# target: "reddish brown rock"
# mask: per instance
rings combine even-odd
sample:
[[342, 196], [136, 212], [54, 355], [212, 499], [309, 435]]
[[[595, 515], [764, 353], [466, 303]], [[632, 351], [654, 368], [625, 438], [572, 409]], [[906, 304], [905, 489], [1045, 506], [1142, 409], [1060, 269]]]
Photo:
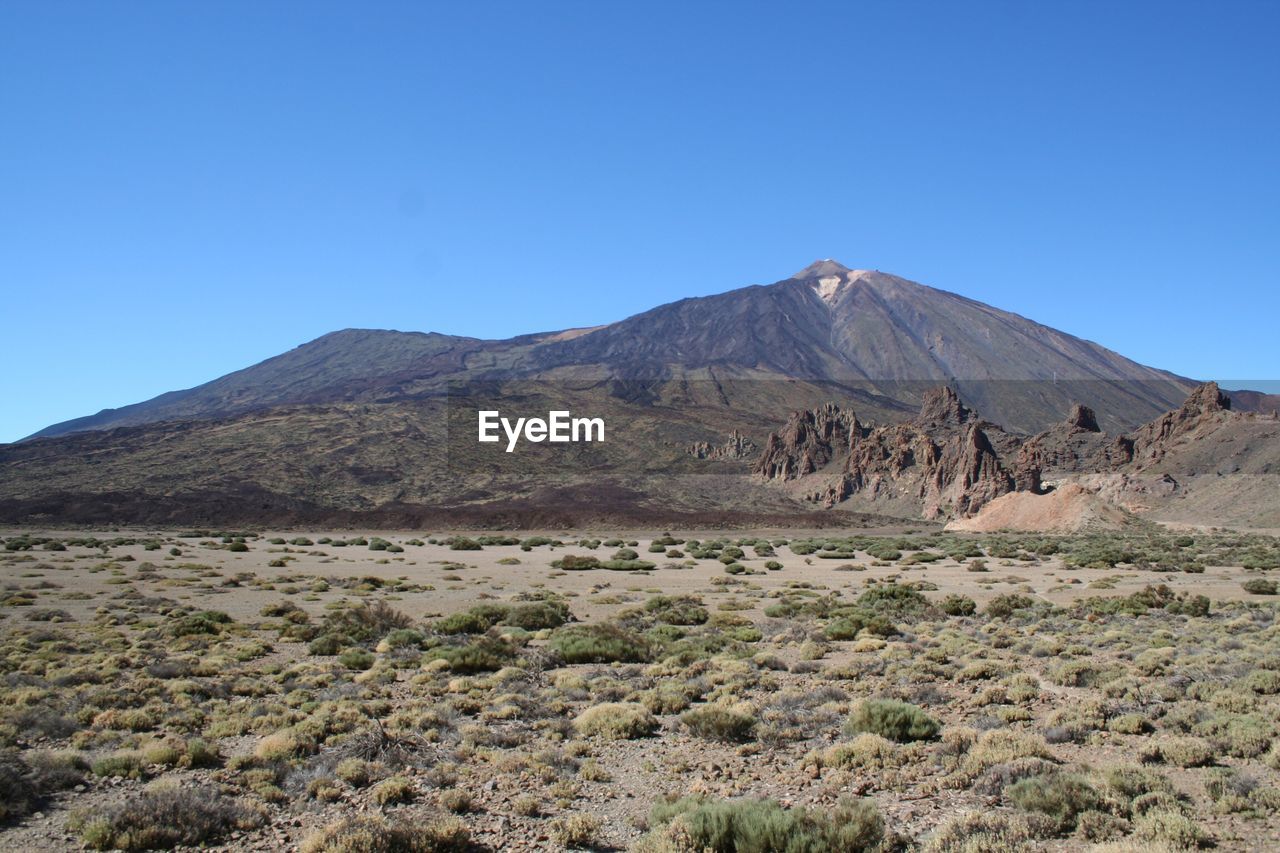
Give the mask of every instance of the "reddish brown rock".
[[[920, 501], [925, 517], [972, 513], [993, 498], [1019, 487], [1017, 478], [1000, 463], [1001, 455], [1015, 452], [1019, 440], [980, 418], [963, 404], [952, 388], [942, 387], [926, 393], [918, 416], [904, 423], [871, 429], [863, 428], [852, 415], [833, 405], [794, 414], [780, 433], [771, 434], [756, 472], [768, 479], [792, 480], [817, 472], [843, 451], [845, 458], [837, 480], [812, 495], [829, 506], [861, 493], [871, 498], [907, 494]], [[1029, 473], [1025, 479], [1028, 488], [1038, 487], [1038, 477]]]
[[780, 432], [770, 434], [754, 472], [767, 479], [790, 480], [813, 473], [828, 464], [836, 453], [848, 450], [852, 439], [861, 432], [862, 428], [853, 412], [843, 410], [835, 404], [828, 404], [820, 408], [794, 412]]

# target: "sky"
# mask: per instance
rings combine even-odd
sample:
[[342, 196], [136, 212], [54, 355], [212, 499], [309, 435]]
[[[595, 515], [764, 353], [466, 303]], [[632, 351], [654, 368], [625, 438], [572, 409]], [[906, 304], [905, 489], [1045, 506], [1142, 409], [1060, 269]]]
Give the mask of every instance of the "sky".
[[610, 322], [675, 299], [783, 279], [819, 257], [886, 271], [990, 303], [1186, 376], [1253, 382], [1280, 378], [1280, 108], [1280, 4], [1268, 2], [1031, 2], [641, 3], [74, 2], [10, 0], [0, 5], [0, 337], [0, 441], [15, 440], [53, 423], [205, 382], [337, 329], [362, 326], [494, 337]]

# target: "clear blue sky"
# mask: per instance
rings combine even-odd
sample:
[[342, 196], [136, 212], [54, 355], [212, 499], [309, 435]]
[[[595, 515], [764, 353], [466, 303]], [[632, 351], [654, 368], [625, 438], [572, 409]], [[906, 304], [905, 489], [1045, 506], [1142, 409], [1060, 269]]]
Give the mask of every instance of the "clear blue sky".
[[16, 439], [50, 423], [204, 382], [340, 327], [381, 327], [494, 337], [610, 321], [673, 299], [776, 280], [821, 257], [889, 271], [991, 303], [1098, 342], [1145, 363], [1204, 378], [1280, 378], [1275, 326], [1280, 313], [1280, 4], [1269, 2], [601, 3], [31, 2], [0, 3], [0, 291], [4, 313], [0, 440]]

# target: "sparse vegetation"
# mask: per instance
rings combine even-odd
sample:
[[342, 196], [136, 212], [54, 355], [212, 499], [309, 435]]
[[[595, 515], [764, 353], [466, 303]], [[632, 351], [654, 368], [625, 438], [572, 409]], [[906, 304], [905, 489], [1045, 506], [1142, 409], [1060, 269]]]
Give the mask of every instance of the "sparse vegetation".
[[[90, 848], [217, 845], [341, 851], [494, 849], [531, 837], [571, 848], [768, 849], [782, 837], [796, 849], [1015, 849], [1115, 844], [1118, 850], [1257, 845], [1280, 808], [1279, 604], [1255, 583], [1275, 581], [1271, 539], [1220, 532], [1183, 535], [1143, 531], [1119, 535], [1037, 536], [934, 533], [777, 539], [726, 534], [713, 538], [598, 539], [477, 533], [457, 552], [454, 538], [190, 531], [194, 536], [2, 536], [0, 614], [0, 845], [21, 849], [54, 821]], [[850, 790], [894, 806], [889, 830], [868, 802], [796, 806]], [[603, 563], [636, 560], [652, 554], [661, 566], [611, 571]], [[620, 815], [643, 815], [642, 841]], [[601, 571], [573, 571], [577, 559]]]

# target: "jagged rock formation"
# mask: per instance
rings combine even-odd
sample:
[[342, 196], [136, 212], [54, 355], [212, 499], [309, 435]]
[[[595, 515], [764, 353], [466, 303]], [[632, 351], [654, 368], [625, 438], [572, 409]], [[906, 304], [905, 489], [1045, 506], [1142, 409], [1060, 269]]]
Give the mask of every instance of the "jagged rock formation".
[[[1211, 472], [1218, 481], [1230, 474], [1244, 474], [1258, 493], [1276, 484], [1279, 423], [1271, 416], [1231, 412], [1230, 401], [1213, 382], [1198, 386], [1180, 407], [1164, 414], [1128, 435], [1110, 436], [1101, 431], [1093, 409], [1076, 403], [1065, 420], [1032, 437], [1019, 436], [978, 417], [949, 386], [929, 391], [917, 416], [903, 423], [873, 428], [861, 426], [853, 414], [835, 405], [794, 413], [780, 432], [771, 435], [754, 472], [767, 480], [796, 481], [795, 490], [809, 499], [830, 506], [851, 500], [914, 503], [925, 518], [974, 516], [997, 499], [1015, 492], [1040, 496], [1062, 482], [1069, 495], [1053, 501], [1002, 501], [1001, 510], [982, 523], [988, 527], [1003, 518], [1024, 526], [1043, 516], [1056, 516], [1044, 529], [1065, 529], [1076, 523], [1064, 515], [1119, 523], [1129, 510], [1144, 510], [1187, 497], [1183, 482]], [[1272, 500], [1273, 508], [1262, 507], [1258, 518], [1280, 513], [1280, 500]], [[1109, 503], [1118, 505], [1113, 513], [1104, 507]]]
[[713, 444], [707, 441], [694, 442], [686, 448], [686, 452], [695, 458], [705, 460], [736, 460], [750, 458], [759, 452], [758, 446], [750, 439], [735, 429], [727, 440], [719, 444]]
[[813, 473], [828, 464], [837, 452], [847, 452], [854, 437], [861, 435], [862, 427], [852, 412], [847, 412], [834, 404], [828, 404], [817, 409], [794, 412], [782, 430], [769, 436], [762, 455], [755, 468], [755, 473], [767, 479], [790, 480]]
[[875, 428], [862, 427], [853, 414], [833, 405], [793, 414], [781, 432], [771, 434], [755, 473], [767, 479], [792, 480], [814, 473], [825, 467], [837, 454], [844, 458], [838, 479], [809, 496], [830, 506], [861, 493], [869, 498], [906, 496], [919, 500], [925, 518], [971, 514], [991, 499], [1018, 488], [1038, 489], [1038, 474], [1013, 472], [1000, 462], [1015, 451], [1019, 440], [994, 424], [984, 421], [965, 406], [952, 388], [943, 386], [926, 394], [919, 415], [904, 423]]
[[1207, 428], [1220, 420], [1223, 413], [1229, 412], [1231, 405], [1230, 398], [1220, 390], [1216, 382], [1208, 382], [1195, 389], [1180, 408], [1166, 413], [1135, 431], [1132, 437], [1134, 460], [1139, 466], [1157, 461], [1169, 452], [1179, 441]]
[[1022, 472], [1039, 471], [1042, 478], [1053, 478], [1082, 471], [1113, 470], [1132, 461], [1132, 442], [1125, 436], [1111, 437], [1100, 431], [1093, 409], [1076, 403], [1065, 420], [1027, 440], [1019, 449], [1014, 468]]

